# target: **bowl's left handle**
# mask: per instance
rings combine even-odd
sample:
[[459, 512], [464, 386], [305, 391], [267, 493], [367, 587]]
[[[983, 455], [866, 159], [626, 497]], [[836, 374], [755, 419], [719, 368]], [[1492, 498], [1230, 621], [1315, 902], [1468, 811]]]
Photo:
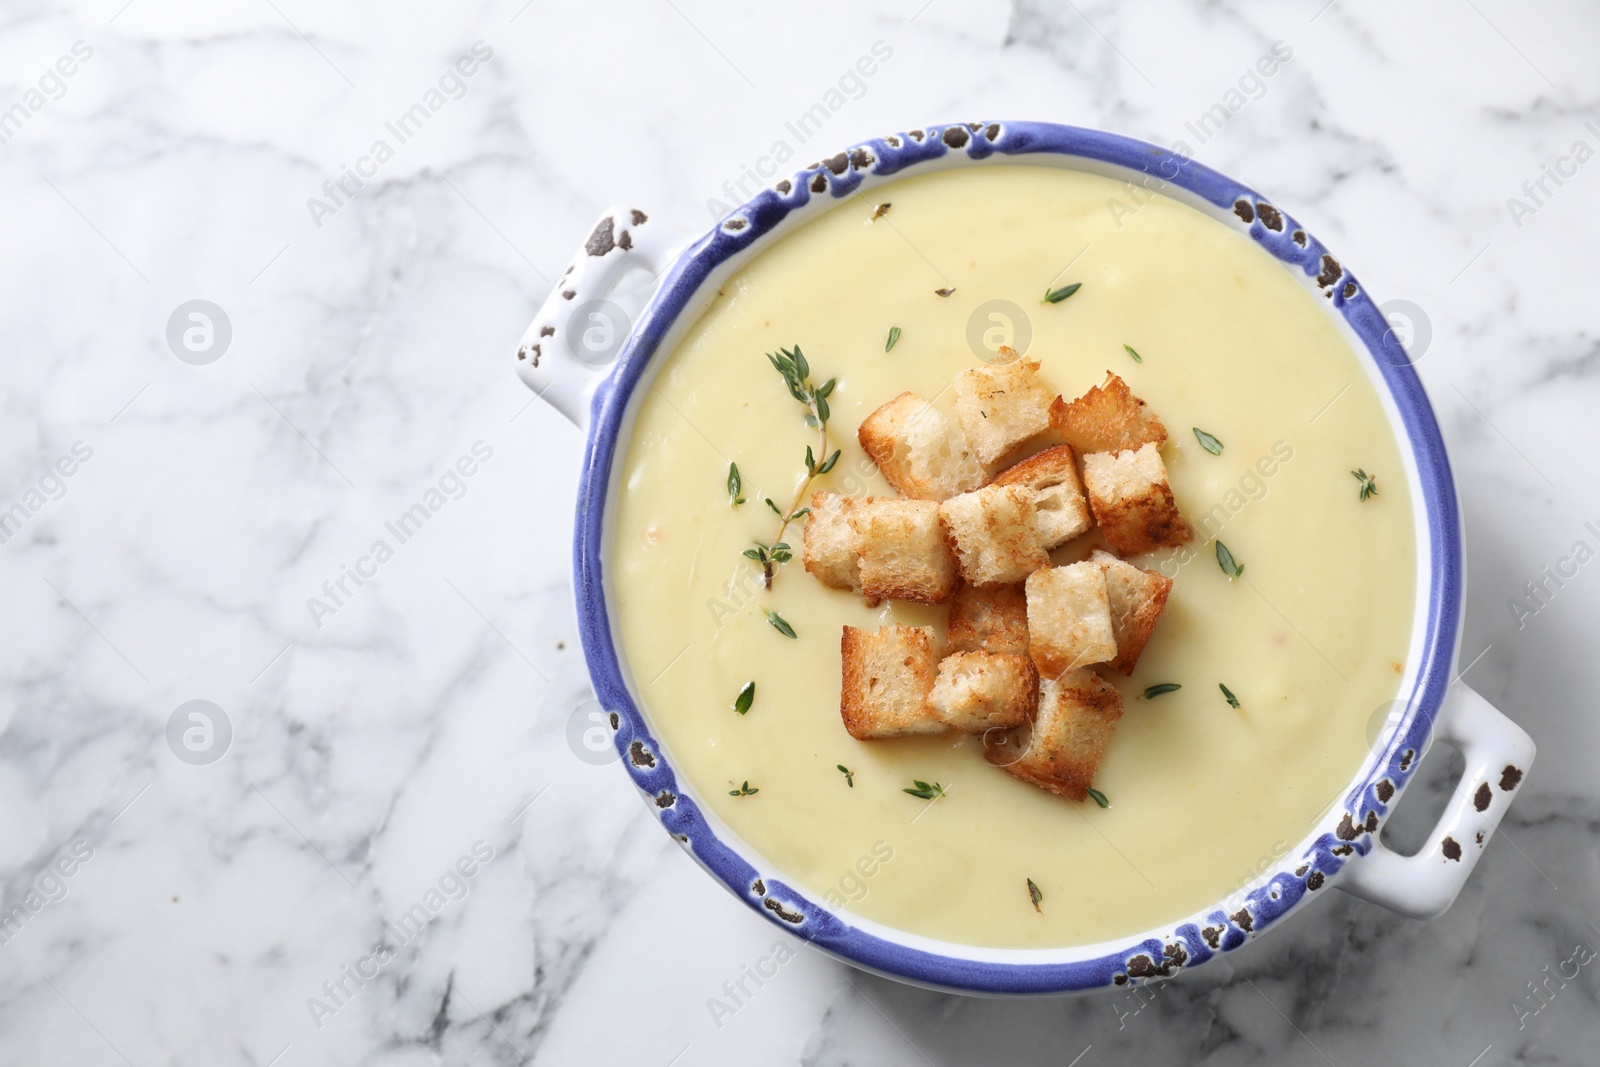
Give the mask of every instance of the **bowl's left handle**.
[[1374, 838], [1370, 852], [1351, 861], [1337, 885], [1350, 893], [1415, 918], [1432, 918], [1444, 912], [1458, 895], [1504, 815], [1535, 757], [1535, 745], [1527, 733], [1459, 680], [1449, 689], [1434, 726], [1439, 738], [1462, 750], [1466, 767], [1451, 799], [1422, 849], [1413, 856], [1401, 855]]
[[678, 240], [635, 207], [617, 206], [604, 213], [551, 291], [517, 347], [516, 358], [517, 373], [531, 389], [580, 428], [588, 428], [591, 396], [624, 346], [630, 328], [626, 313], [609, 299], [620, 277], [629, 270], [642, 269], [657, 275], [671, 259]]

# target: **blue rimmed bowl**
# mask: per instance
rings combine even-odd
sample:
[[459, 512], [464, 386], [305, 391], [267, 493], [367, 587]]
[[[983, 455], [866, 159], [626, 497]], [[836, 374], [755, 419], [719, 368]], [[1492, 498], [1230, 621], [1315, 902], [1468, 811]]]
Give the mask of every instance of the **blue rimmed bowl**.
[[[1060, 994], [1120, 987], [1172, 976], [1261, 937], [1326, 889], [1338, 888], [1408, 915], [1427, 918], [1448, 909], [1475, 866], [1535, 756], [1531, 738], [1455, 677], [1464, 600], [1461, 521], [1451, 469], [1430, 404], [1403, 345], [1356, 276], [1287, 213], [1249, 188], [1166, 148], [1103, 132], [1039, 122], [981, 122], [928, 127], [869, 140], [773, 183], [696, 239], [680, 240], [637, 208], [619, 207], [601, 217], [516, 349], [516, 367], [524, 382], [588, 434], [577, 509], [573, 565], [582, 639], [590, 674], [627, 772], [663, 824], [713, 877], [769, 921], [853, 966], [939, 989], [995, 995]], [[720, 283], [781, 236], [860, 191], [878, 189], [903, 176], [954, 167], [1002, 166], [1016, 161], [1105, 175], [1173, 198], [1246, 233], [1314, 292], [1359, 353], [1390, 418], [1417, 500], [1418, 598], [1408, 666], [1397, 701], [1363, 766], [1313, 831], [1240, 892], [1177, 922], [1116, 942], [1037, 949], [993, 949], [941, 942], [838, 913], [779, 877], [766, 859], [721, 838], [655, 736], [635, 694], [613, 630], [607, 554], [619, 469], [644, 387]], [[1418, 854], [1404, 857], [1380, 843], [1379, 832], [1436, 737], [1462, 750], [1466, 768], [1451, 801]], [[622, 277], [641, 268], [659, 280], [634, 324], [611, 299]]]

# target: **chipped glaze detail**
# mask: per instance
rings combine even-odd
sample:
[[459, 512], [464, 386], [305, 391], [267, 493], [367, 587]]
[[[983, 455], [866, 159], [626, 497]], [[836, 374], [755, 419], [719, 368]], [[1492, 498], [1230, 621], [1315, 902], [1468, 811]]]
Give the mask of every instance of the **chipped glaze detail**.
[[[1377, 832], [1411, 777], [1444, 709], [1462, 706], [1451, 685], [1462, 614], [1460, 518], [1453, 479], [1431, 406], [1398, 338], [1354, 276], [1286, 212], [1231, 179], [1160, 147], [1097, 131], [1044, 123], [978, 123], [910, 130], [856, 145], [776, 182], [733, 211], [670, 263], [614, 367], [555, 398], [556, 406], [581, 426], [594, 418], [581, 483], [573, 562], [583, 644], [598, 697], [611, 713], [624, 766], [647, 800], [671, 791], [677, 802], [657, 812], [663, 824], [713, 876], [771, 921], [854, 966], [926, 986], [998, 994], [1081, 992], [1162, 978], [1235, 949], [1267, 931], [1324, 885], [1336, 885], [1411, 914], [1453, 899], [1480, 852], [1450, 865], [1449, 881], [1426, 875], [1378, 843]], [[602, 532], [615, 459], [624, 446], [628, 402], [677, 319], [766, 236], [826, 210], [832, 203], [917, 168], [975, 165], [996, 156], [1023, 162], [1042, 155], [1122, 168], [1131, 180], [1150, 179], [1220, 221], [1238, 227], [1328, 298], [1329, 313], [1342, 319], [1365, 349], [1396, 408], [1395, 430], [1417, 466], [1419, 518], [1426, 517], [1426, 581], [1419, 594], [1426, 635], [1403, 718], [1385, 747], [1362, 771], [1312, 835], [1271, 870], [1231, 914], [1219, 908], [1122, 944], [1023, 951], [975, 949], [922, 939], [867, 924], [853, 925], [755, 865], [715, 835], [700, 808], [646, 741], [654, 742], [627, 686], [609, 624]], [[1525, 734], [1491, 709], [1477, 716], [1472, 739], [1457, 720], [1454, 739], [1478, 745], [1478, 756], [1502, 762], [1501, 791], [1513, 790], [1534, 755]], [[1427, 855], [1435, 858], [1454, 833], [1490, 834], [1507, 806], [1500, 802], [1467, 827], [1447, 816], [1435, 829]], [[606, 261], [627, 251], [615, 235], [612, 249], [594, 258], [580, 251], [574, 285], [590, 296], [586, 260]], [[518, 370], [537, 389], [525, 359]], [[641, 221], [630, 219], [637, 247]], [[572, 399], [593, 397], [575, 412]]]

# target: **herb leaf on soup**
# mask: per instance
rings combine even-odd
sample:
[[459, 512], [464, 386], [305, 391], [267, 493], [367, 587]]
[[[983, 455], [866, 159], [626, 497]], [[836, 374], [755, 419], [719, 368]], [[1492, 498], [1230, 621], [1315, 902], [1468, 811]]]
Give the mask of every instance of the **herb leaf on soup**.
[[946, 796], [945, 791], [940, 783], [931, 783], [921, 780], [913, 779], [913, 788], [903, 788], [903, 792], [922, 799], [931, 800]]
[[1138, 352], [1130, 346], [1125, 343], [1123, 346], [1128, 355], [1137, 363], [1142, 363], [1142, 358]]
[[745, 502], [745, 498], [741, 495], [742, 487], [742, 479], [736, 463], [730, 462], [726, 485], [732, 508], [736, 507]]
[[1141, 699], [1148, 700], [1181, 689], [1181, 683], [1162, 683], [1147, 687], [1141, 695]]
[[755, 681], [749, 681], [740, 689], [733, 706], [735, 712], [744, 716], [752, 707], [755, 693]]
[[1361, 483], [1359, 489], [1359, 501], [1364, 502], [1373, 496], [1378, 495], [1375, 477], [1368, 474], [1363, 469], [1351, 470], [1351, 474]]
[[769, 623], [782, 634], [792, 639], [797, 639], [797, 634], [790, 624], [780, 615], [776, 611], [766, 610], [765, 614]]
[[886, 353], [890, 352], [896, 345], [902, 334], [901, 328], [897, 326], [891, 326], [888, 332], [885, 348]]
[[1200, 445], [1207, 451], [1213, 455], [1222, 455], [1224, 447], [1221, 441], [1213, 435], [1197, 427], [1193, 427], [1193, 432]]
[[1041, 890], [1031, 878], [1027, 878], [1026, 882], [1030, 899], [1035, 911], [1043, 914], [1040, 905], [1043, 895]]
[[1109, 808], [1110, 803], [1107, 797], [1101, 792], [1093, 787], [1089, 787], [1086, 791], [1088, 796], [1096, 802], [1098, 806], [1104, 809]]
[[848, 787], [853, 788], [853, 772], [842, 764], [837, 764], [836, 767], [844, 776]]
[[1219, 683], [1219, 689], [1224, 696], [1227, 702], [1232, 708], [1237, 709], [1241, 707], [1240, 702], [1233, 692], [1224, 684]]
[[1075, 282], [1053, 290], [1047, 290], [1041, 302], [1053, 304], [1066, 300], [1075, 294], [1082, 286], [1082, 282]]
[[1231, 580], [1242, 575], [1244, 568], [1242, 564], [1237, 563], [1231, 552], [1223, 542], [1219, 540], [1215, 541], [1216, 548], [1216, 555], [1220, 568]]

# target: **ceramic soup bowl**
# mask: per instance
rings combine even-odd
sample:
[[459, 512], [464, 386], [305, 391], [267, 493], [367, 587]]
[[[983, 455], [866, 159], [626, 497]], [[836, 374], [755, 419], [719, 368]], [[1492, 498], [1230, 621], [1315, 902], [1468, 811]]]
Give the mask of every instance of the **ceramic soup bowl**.
[[[1451, 469], [1431, 407], [1404, 347], [1362, 284], [1289, 214], [1244, 185], [1164, 148], [1103, 132], [1036, 122], [993, 122], [929, 127], [870, 140], [771, 184], [700, 237], [681, 241], [639, 209], [618, 208], [602, 216], [515, 351], [516, 371], [533, 390], [588, 434], [576, 516], [573, 575], [587, 666], [624, 768], [665, 828], [729, 891], [772, 923], [855, 966], [919, 985], [993, 995], [1052, 994], [1112, 988], [1170, 976], [1263, 937], [1317, 896], [1335, 887], [1416, 918], [1437, 915], [1452, 903], [1486, 847], [1535, 755], [1530, 737], [1456, 677], [1464, 597], [1461, 517]], [[1371, 754], [1312, 832], [1231, 896], [1181, 920], [1116, 942], [1035, 949], [978, 948], [933, 940], [832, 911], [719, 831], [654, 735], [613, 630], [608, 559], [620, 465], [645, 387], [719, 284], [778, 238], [856, 193], [940, 168], [997, 166], [1011, 161], [1101, 174], [1167, 195], [1247, 234], [1300, 278], [1351, 342], [1383, 402], [1415, 492], [1418, 585], [1411, 653], [1393, 713], [1378, 723]], [[1465, 774], [1419, 853], [1407, 857], [1384, 846], [1378, 835], [1433, 739], [1443, 739], [1465, 754]], [[623, 276], [637, 268], [657, 276], [653, 292], [632, 327], [609, 298]]]

